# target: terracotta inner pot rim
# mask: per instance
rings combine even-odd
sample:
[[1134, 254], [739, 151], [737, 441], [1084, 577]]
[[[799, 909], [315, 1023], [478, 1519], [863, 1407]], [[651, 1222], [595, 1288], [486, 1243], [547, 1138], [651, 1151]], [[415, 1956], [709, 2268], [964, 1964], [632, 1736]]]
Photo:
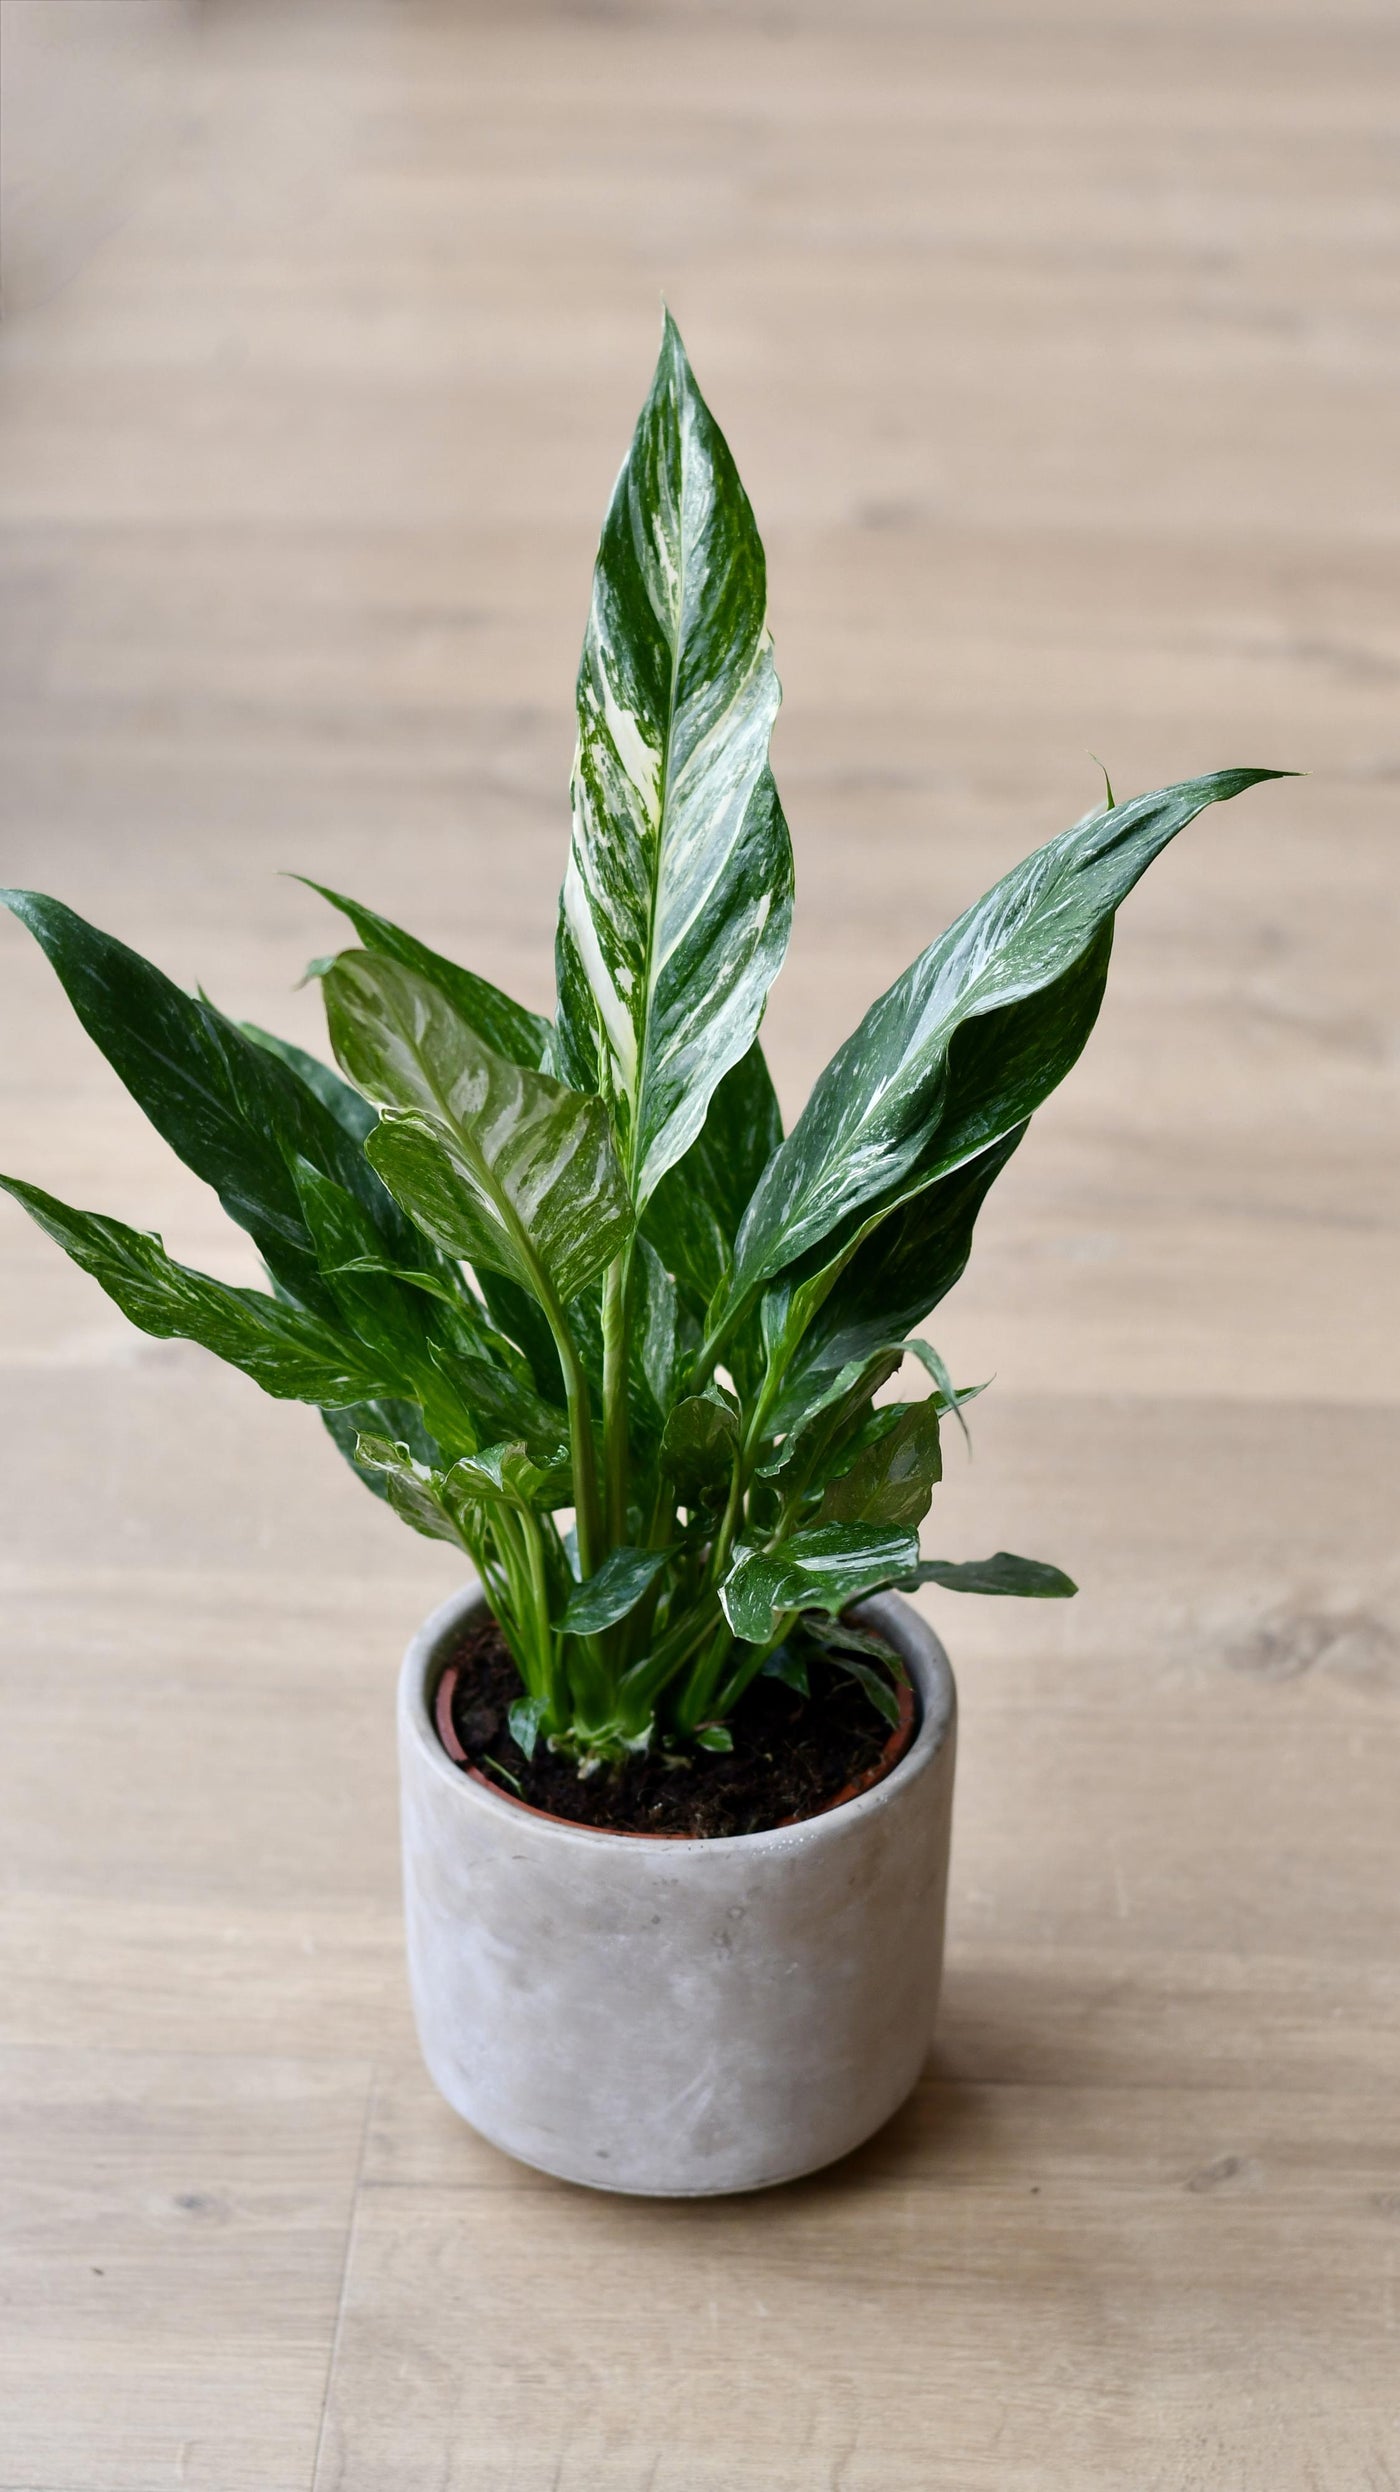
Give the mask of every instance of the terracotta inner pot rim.
[[457, 1736], [451, 1713], [451, 1695], [459, 1674], [459, 1665], [449, 1657], [437, 1668], [427, 1709], [441, 1748], [458, 1772], [517, 1811], [572, 1832], [631, 1842], [710, 1844], [717, 1841], [750, 1841], [754, 1834], [772, 1834], [793, 1830], [827, 1816], [882, 1784], [909, 1753], [923, 1719], [914, 1680], [906, 1675], [899, 1688], [899, 1721], [891, 1730], [877, 1761], [842, 1786], [835, 1794], [802, 1816], [782, 1819], [776, 1825], [733, 1836], [697, 1836], [684, 1833], [595, 1826], [545, 1810], [515, 1794], [473, 1764]]

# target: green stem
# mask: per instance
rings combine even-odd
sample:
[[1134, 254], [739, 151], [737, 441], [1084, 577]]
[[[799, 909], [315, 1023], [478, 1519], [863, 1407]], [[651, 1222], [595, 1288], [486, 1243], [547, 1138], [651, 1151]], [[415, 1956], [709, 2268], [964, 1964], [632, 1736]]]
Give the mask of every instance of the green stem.
[[607, 1269], [602, 1308], [603, 1361], [603, 1460], [606, 1489], [606, 1529], [610, 1546], [621, 1546], [628, 1539], [629, 1453], [629, 1356], [630, 1300], [633, 1248], [630, 1240]]
[[536, 1279], [536, 1290], [553, 1334], [563, 1373], [569, 1422], [577, 1536], [581, 1571], [585, 1580], [595, 1572], [603, 1555], [604, 1529], [588, 1383], [563, 1307], [540, 1273]]

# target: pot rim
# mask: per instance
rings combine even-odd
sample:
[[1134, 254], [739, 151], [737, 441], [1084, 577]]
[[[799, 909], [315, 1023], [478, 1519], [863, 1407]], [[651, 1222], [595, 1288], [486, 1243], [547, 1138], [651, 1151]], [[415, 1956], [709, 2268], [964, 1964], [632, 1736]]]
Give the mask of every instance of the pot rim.
[[885, 1593], [853, 1606], [895, 1642], [917, 1688], [921, 1717], [909, 1747], [887, 1775], [850, 1798], [785, 1826], [726, 1836], [655, 1836], [587, 1826], [524, 1805], [453, 1762], [440, 1742], [432, 1711], [446, 1638], [474, 1611], [487, 1605], [482, 1585], [473, 1579], [430, 1612], [409, 1642], [399, 1678], [400, 1731], [463, 1807], [486, 1811], [503, 1834], [513, 1827], [522, 1839], [584, 1847], [663, 1846], [668, 1859], [730, 1852], [739, 1846], [779, 1852], [816, 1842], [842, 1839], [858, 1820], [889, 1806], [931, 1763], [952, 1735], [956, 1720], [956, 1690], [947, 1654], [932, 1627], [901, 1595]]

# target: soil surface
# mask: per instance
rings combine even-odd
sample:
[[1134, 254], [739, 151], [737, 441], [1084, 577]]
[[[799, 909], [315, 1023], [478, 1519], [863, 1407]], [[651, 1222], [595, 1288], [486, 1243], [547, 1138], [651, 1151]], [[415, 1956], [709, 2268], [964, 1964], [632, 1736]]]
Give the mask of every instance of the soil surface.
[[816, 1812], [852, 1780], [879, 1763], [890, 1729], [855, 1682], [819, 1662], [811, 1668], [812, 1693], [805, 1699], [778, 1680], [760, 1677], [726, 1720], [735, 1744], [730, 1754], [689, 1749], [674, 1760], [657, 1751], [580, 1779], [574, 1762], [538, 1747], [527, 1761], [508, 1728], [508, 1708], [521, 1692], [518, 1672], [493, 1617], [472, 1622], [446, 1655], [461, 1670], [453, 1701], [453, 1724], [472, 1762], [503, 1791], [551, 1814], [604, 1830], [712, 1838], [761, 1831]]

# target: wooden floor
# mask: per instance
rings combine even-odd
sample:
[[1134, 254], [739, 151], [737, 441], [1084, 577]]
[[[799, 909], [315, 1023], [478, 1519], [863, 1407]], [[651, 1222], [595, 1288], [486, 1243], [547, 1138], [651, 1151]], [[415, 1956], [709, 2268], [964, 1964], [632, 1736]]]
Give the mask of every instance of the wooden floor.
[[[961, 1375], [997, 1377], [935, 1515], [940, 1552], [1028, 1549], [1083, 1581], [1067, 1609], [931, 1602], [960, 1672], [965, 1722], [941, 2043], [910, 2108], [849, 2165], [765, 2199], [679, 2206], [590, 2197], [513, 2167], [453, 2121], [418, 2067], [401, 1974], [390, 1704], [398, 1650], [454, 1569], [361, 1493], [304, 1412], [273, 1405], [195, 1351], [141, 1338], [7, 1205], [2, 1219], [3, 1740], [0, 1756], [0, 2489], [19, 2492], [1393, 2492], [1400, 2479], [1400, 1573], [1397, 1557], [1397, 380], [1397, 22], [1368, 0], [1006, 0], [960, 5], [301, 6], [206, 11], [176, 149], [87, 268], [0, 336], [2, 878], [52, 888], [239, 1012], [314, 1037], [300, 966], [338, 938], [293, 868], [357, 892], [542, 1006], [565, 831], [571, 682], [598, 519], [651, 365], [663, 287], [745, 473], [768, 541], [785, 710], [776, 756], [799, 856], [799, 922], [768, 1030], [790, 1106], [879, 985], [1008, 863], [1094, 801], [1093, 749], [1123, 790], [1238, 761], [1309, 771], [1200, 822], [1124, 912], [1111, 999], [1088, 1057], [1002, 1183], [939, 1339]], [[76, 1027], [40, 955], [0, 925], [0, 1165], [164, 1233], [173, 1251], [242, 1277], [246, 1245], [158, 1143]]]

